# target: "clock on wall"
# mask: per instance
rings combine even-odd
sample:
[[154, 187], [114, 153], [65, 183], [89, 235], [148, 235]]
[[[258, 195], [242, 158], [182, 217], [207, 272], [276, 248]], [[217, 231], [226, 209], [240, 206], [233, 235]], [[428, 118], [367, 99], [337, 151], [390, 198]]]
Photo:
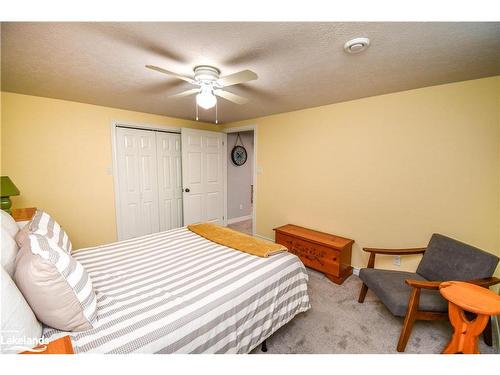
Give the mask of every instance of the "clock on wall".
[[[231, 152], [231, 159], [234, 165], [237, 166], [242, 166], [247, 160], [247, 152], [244, 146], [239, 133], [238, 133], [235, 144]], [[238, 139], [241, 143], [241, 145], [238, 145]]]

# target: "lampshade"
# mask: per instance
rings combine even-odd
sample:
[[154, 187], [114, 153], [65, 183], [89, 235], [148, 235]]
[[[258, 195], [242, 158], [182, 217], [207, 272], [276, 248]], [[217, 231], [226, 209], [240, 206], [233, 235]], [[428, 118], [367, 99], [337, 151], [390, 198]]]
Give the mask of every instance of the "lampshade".
[[196, 96], [196, 101], [199, 106], [205, 109], [209, 109], [215, 106], [217, 102], [217, 100], [214, 94], [213, 95], [213, 90], [211, 87], [207, 86], [203, 86], [200, 93]]
[[5, 197], [12, 196], [16, 196], [20, 194], [20, 193], [19, 189], [15, 186], [11, 179], [7, 176], [1, 176], [0, 187], [0, 196]]

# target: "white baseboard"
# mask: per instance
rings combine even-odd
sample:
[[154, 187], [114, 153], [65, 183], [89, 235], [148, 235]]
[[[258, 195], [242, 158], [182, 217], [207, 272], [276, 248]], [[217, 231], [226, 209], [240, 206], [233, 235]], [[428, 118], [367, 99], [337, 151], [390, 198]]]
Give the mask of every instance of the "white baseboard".
[[251, 214], [249, 215], [243, 216], [230, 219], [227, 220], [227, 224], [233, 224], [238, 222], [245, 221], [253, 218]]
[[275, 240], [267, 237], [256, 234], [254, 234], [254, 237], [257, 237], [271, 242], [275, 242], [273, 241]]

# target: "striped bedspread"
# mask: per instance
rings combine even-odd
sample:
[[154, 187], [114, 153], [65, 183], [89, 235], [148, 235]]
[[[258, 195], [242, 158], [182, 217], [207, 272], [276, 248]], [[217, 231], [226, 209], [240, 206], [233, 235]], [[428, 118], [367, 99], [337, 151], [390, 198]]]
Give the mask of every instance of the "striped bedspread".
[[50, 328], [44, 328], [44, 336], [51, 341], [68, 333], [71, 337], [75, 353], [91, 352], [104, 353], [247, 353], [297, 314], [310, 308], [307, 286], [308, 277], [303, 265], [295, 255], [284, 253], [265, 258], [250, 255], [209, 241], [184, 228], [180, 228], [111, 244], [77, 251], [72, 254], [85, 268], [91, 277], [97, 296], [98, 320], [93, 329], [82, 332], [67, 333]]

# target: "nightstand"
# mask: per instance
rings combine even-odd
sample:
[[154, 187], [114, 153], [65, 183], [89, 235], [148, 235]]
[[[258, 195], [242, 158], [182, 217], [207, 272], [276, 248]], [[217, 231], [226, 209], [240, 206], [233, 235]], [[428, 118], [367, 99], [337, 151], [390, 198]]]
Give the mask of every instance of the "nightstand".
[[36, 211], [36, 207], [32, 207], [30, 208], [25, 208], [13, 209], [11, 210], [11, 214], [14, 219], [17, 223], [19, 227], [21, 229], [31, 220], [34, 215]]
[[[70, 336], [64, 336], [54, 341], [50, 342], [47, 346], [46, 350], [39, 352], [33, 352], [25, 351], [20, 354], [74, 354]], [[35, 347], [38, 348], [40, 347]]]

